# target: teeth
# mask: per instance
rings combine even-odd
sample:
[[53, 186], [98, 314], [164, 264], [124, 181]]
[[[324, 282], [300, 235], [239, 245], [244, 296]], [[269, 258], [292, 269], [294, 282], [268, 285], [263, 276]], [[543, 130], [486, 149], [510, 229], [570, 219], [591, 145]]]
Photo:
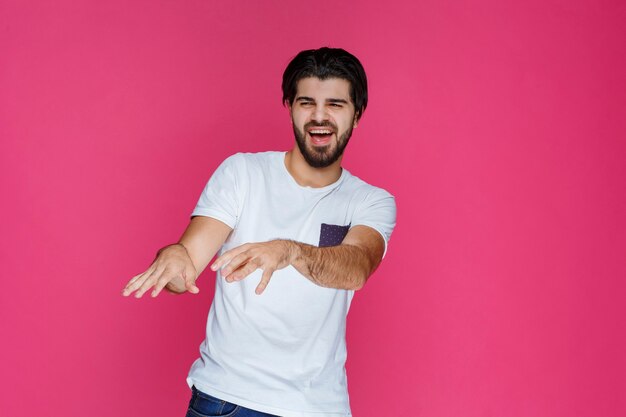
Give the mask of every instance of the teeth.
[[310, 133], [313, 134], [329, 134], [332, 132], [328, 130], [311, 130]]

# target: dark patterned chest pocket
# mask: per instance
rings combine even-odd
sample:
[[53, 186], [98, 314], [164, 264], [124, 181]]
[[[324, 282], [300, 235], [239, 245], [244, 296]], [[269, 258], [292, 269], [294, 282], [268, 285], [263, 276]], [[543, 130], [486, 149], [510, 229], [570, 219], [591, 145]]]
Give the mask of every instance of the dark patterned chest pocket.
[[339, 225], [335, 225], [322, 223], [321, 227], [319, 243], [318, 247], [325, 247], [340, 245], [348, 232], [350, 225], [343, 226]]

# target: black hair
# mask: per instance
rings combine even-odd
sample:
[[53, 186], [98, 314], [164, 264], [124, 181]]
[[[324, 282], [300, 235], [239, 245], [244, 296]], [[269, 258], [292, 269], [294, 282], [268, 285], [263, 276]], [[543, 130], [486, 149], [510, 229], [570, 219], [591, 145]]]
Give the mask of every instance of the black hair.
[[315, 77], [321, 80], [333, 78], [346, 79], [350, 84], [350, 97], [355, 107], [357, 121], [361, 117], [367, 105], [368, 98], [366, 74], [362, 65], [357, 58], [343, 49], [323, 47], [318, 49], [304, 50], [294, 57], [284, 71], [282, 83], [283, 99], [283, 104], [287, 103], [292, 106], [297, 90], [297, 84], [299, 80], [309, 77]]

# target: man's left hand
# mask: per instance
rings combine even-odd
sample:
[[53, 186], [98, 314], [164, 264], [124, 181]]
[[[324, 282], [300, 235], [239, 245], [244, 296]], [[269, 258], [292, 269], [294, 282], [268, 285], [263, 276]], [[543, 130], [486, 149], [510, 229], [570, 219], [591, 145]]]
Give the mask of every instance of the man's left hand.
[[287, 267], [291, 262], [294, 250], [293, 242], [285, 240], [275, 240], [266, 242], [245, 244], [227, 251], [217, 258], [215, 262], [211, 265], [211, 270], [216, 271], [221, 268], [221, 273], [227, 282], [239, 281], [245, 278], [257, 269], [261, 269], [263, 272], [261, 280], [255, 290], [256, 294], [261, 294], [267, 286], [273, 273], [277, 270]]

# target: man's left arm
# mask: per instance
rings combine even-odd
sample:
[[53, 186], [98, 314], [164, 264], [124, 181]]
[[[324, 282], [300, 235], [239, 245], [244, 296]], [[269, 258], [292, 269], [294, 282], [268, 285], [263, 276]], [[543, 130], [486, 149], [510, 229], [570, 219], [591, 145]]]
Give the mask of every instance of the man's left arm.
[[385, 247], [385, 243], [380, 233], [370, 227], [358, 225], [350, 229], [348, 233], [340, 245], [328, 247], [320, 247], [294, 242], [295, 250], [291, 263], [300, 273], [319, 286], [342, 289], [357, 290], [362, 288], [371, 274], [375, 271], [382, 259]]
[[379, 232], [368, 226], [358, 225], [351, 228], [340, 245], [328, 247], [319, 247], [288, 240], [275, 240], [266, 242], [245, 244], [226, 252], [215, 261], [211, 267], [214, 271], [221, 268], [222, 276], [229, 282], [242, 280], [257, 269], [263, 270], [262, 278], [256, 289], [256, 294], [261, 294], [268, 284], [274, 271], [285, 268], [290, 264], [304, 276], [319, 286], [342, 289], [357, 290], [362, 288], [371, 274], [376, 270], [383, 256], [385, 248], [385, 241]]

